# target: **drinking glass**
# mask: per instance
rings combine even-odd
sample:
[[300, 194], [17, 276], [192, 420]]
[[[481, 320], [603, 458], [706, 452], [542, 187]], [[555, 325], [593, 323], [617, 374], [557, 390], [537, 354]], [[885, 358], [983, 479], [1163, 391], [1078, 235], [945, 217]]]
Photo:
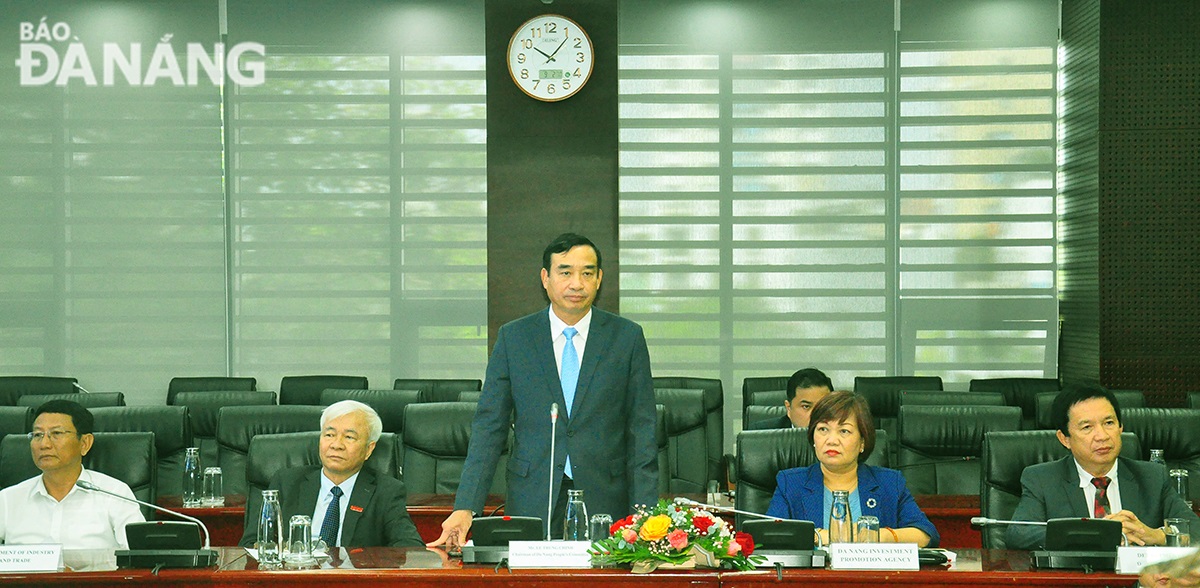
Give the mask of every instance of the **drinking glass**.
[[600, 541], [610, 537], [610, 529], [613, 523], [612, 515], [606, 514], [595, 514], [590, 519], [590, 529], [589, 536], [592, 541]]
[[1164, 520], [1164, 524], [1163, 528], [1166, 534], [1166, 546], [1171, 547], [1186, 547], [1190, 546], [1190, 532], [1189, 523], [1186, 519], [1180, 518], [1169, 518]]
[[879, 543], [880, 525], [877, 517], [868, 515], [864, 515], [859, 517], [856, 523], [854, 538], [855, 542], [860, 543]]
[[221, 467], [208, 467], [204, 469], [202, 506], [209, 507], [224, 506], [223, 481], [223, 476]]
[[283, 558], [284, 563], [290, 566], [308, 566], [316, 563], [313, 553], [313, 549], [311, 529], [311, 517], [304, 515], [295, 515], [290, 518], [288, 540]]

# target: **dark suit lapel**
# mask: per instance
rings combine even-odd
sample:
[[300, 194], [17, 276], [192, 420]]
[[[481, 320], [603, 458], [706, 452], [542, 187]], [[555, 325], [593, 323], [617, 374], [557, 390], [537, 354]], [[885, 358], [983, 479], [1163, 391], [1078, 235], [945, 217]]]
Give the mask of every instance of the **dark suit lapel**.
[[[316, 468], [304, 475], [302, 482], [298, 486], [292, 497], [295, 500], [289, 500], [285, 493], [287, 489], [281, 489], [280, 493], [284, 497], [281, 502], [284, 518], [281, 523], [288, 521], [294, 514], [309, 515], [314, 513], [321, 484], [321, 469], [318, 465]], [[319, 534], [320, 520], [314, 522], [313, 535]]]
[[821, 522], [824, 508], [824, 486], [823, 475], [818, 464], [807, 468], [806, 472], [807, 476], [803, 483], [802, 497], [800, 501], [803, 506], [804, 515], [801, 520], [815, 521], [819, 528], [823, 528], [827, 525]]
[[593, 307], [591, 321], [584, 352], [583, 361], [580, 367], [580, 374], [572, 406], [572, 412], [581, 406], [590, 386], [591, 381], [609, 343], [612, 335], [610, 327], [611, 316]]
[[1117, 474], [1122, 510], [1128, 510], [1134, 513], [1140, 518], [1145, 517], [1149, 511], [1143, 501], [1148, 495], [1147, 491], [1142, 487], [1142, 480], [1138, 478], [1129, 461], [1124, 458], [1118, 458], [1119, 465]]
[[554, 351], [553, 340], [550, 335], [549, 308], [545, 311], [537, 313], [535, 319], [532, 323], [532, 330], [524, 335], [528, 338], [526, 343], [532, 351], [534, 362], [538, 366], [545, 389], [550, 392], [551, 402], [556, 402], [565, 409], [560, 414], [564, 421], [566, 417], [565, 404], [565, 399], [562, 392], [561, 380], [557, 370], [557, 364]]
[[860, 463], [857, 469], [858, 479], [858, 491], [861, 502], [861, 514], [879, 516], [880, 494], [880, 485], [873, 471], [867, 466]]
[[365, 470], [361, 469], [348, 503], [348, 508], [343, 518], [341, 533], [342, 541], [342, 546], [359, 546], [354, 542], [355, 532], [359, 521], [366, 513], [366, 509], [376, 489], [376, 481], [374, 475]]
[[[1092, 505], [1088, 504], [1084, 493], [1079, 484], [1079, 473], [1073, 457], [1069, 455], [1061, 461], [1061, 471], [1057, 483], [1061, 492], [1061, 498], [1068, 507], [1070, 512], [1068, 516], [1084, 518], [1092, 516]], [[1052, 510], [1047, 508], [1048, 513]]]

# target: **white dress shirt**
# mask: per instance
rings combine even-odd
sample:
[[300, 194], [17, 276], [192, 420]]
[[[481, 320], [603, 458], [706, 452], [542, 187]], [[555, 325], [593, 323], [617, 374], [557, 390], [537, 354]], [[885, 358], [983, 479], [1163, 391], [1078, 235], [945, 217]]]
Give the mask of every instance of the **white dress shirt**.
[[1106, 491], [1110, 507], [1109, 514], [1117, 513], [1122, 510], [1118, 480], [1118, 463], [1114, 462], [1112, 469], [1103, 476], [1094, 476], [1087, 472], [1076, 460], [1077, 471], [1080, 477], [1079, 484], [1084, 493], [1089, 518], [1093, 517], [1094, 506], [1097, 489], [1090, 481], [1095, 477], [1107, 477], [1111, 479]]
[[[321, 484], [315, 509], [313, 514], [311, 531], [314, 541], [319, 537], [327, 511], [333, 499], [331, 491], [335, 485], [322, 471], [320, 476]], [[344, 520], [359, 472], [357, 472], [340, 484], [335, 484], [342, 489], [343, 493], [339, 500], [339, 523], [336, 544], [341, 547], [344, 527]], [[290, 524], [286, 520], [282, 524]]]
[[[103, 493], [73, 487], [61, 502], [52, 497], [45, 488], [40, 475], [0, 491], [0, 542], [8, 544], [61, 544], [64, 549], [129, 549], [124, 526], [129, 523], [146, 521], [138, 505]], [[83, 469], [79, 479], [90, 482], [100, 488], [132, 499], [135, 495], [126, 484], [103, 473]]]
[[561, 377], [563, 352], [566, 341], [563, 331], [569, 326], [573, 326], [577, 330], [577, 334], [572, 338], [581, 367], [582, 367], [587, 338], [590, 327], [590, 322], [593, 314], [590, 308], [587, 314], [574, 325], [568, 325], [553, 312], [553, 308], [549, 308], [550, 332], [554, 348], [557, 371]]

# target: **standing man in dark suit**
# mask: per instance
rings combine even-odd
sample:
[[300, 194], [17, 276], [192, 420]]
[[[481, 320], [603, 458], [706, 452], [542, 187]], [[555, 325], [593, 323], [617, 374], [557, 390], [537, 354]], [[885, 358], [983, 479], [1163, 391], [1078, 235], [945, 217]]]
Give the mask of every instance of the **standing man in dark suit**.
[[[1061, 460], [1028, 466], [1021, 475], [1022, 496], [1013, 515], [1013, 520], [1038, 521], [1067, 517], [1116, 519], [1122, 522], [1124, 533], [1131, 543], [1139, 545], [1165, 545], [1165, 534], [1162, 528], [1164, 519], [1178, 517], [1190, 520], [1192, 526], [1200, 525], [1200, 521], [1174, 489], [1164, 467], [1158, 464], [1119, 457], [1122, 444], [1119, 406], [1113, 394], [1099, 385], [1071, 386], [1059, 393], [1052, 406], [1052, 417], [1058, 427], [1057, 438], [1072, 453]], [[1045, 544], [1045, 526], [1011, 525], [1006, 532], [1007, 547], [1014, 549], [1039, 549]]]
[[793, 373], [787, 384], [787, 397], [784, 402], [786, 414], [776, 419], [765, 419], [751, 423], [747, 430], [794, 428], [808, 428], [812, 408], [820, 400], [833, 391], [833, 384], [829, 377], [816, 368], [804, 368]]
[[[570, 232], [557, 237], [543, 252], [541, 279], [551, 307], [506, 324], [499, 330], [471, 431], [471, 440], [452, 514], [442, 523], [443, 534], [430, 545], [460, 546], [465, 541], [474, 515], [481, 514], [499, 457], [512, 429], [513, 445], [507, 467], [507, 515], [545, 518], [552, 507], [549, 528], [556, 537], [563, 533], [562, 519], [568, 489], [583, 489], [588, 513], [610, 513], [615, 519], [631, 512], [635, 504], [653, 504], [657, 499], [656, 414], [649, 356], [642, 329], [635, 323], [592, 306], [602, 281], [601, 253], [588, 238]], [[551, 404], [557, 404], [556, 441], [551, 465]]]
[[[422, 541], [406, 510], [406, 491], [402, 482], [389, 476], [380, 477], [370, 470], [363, 470], [364, 463], [373, 451], [382, 432], [381, 417], [369, 406], [358, 401], [344, 400], [328, 406], [321, 415], [319, 450], [321, 466], [300, 466], [281, 470], [270, 481], [269, 488], [279, 490], [282, 525], [286, 526], [293, 515], [311, 515], [314, 542], [319, 536], [329, 547], [422, 546]], [[260, 509], [252, 506], [262, 504], [259, 500], [247, 503], [243, 537], [238, 545], [253, 548], [257, 538]]]

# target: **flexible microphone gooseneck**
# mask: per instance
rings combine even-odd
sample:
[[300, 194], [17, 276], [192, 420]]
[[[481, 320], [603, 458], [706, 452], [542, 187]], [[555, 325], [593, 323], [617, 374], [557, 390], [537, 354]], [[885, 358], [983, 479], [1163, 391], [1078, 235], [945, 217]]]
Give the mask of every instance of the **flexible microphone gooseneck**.
[[555, 462], [554, 458], [556, 439], [556, 424], [558, 416], [558, 403], [552, 403], [550, 408], [551, 428], [551, 440], [549, 466], [548, 493], [548, 499], [546, 523], [546, 540], [551, 541], [551, 522], [554, 499], [553, 488], [554, 484]]
[[203, 532], [204, 536], [203, 550], [207, 550], [211, 549], [210, 538], [209, 531], [206, 526], [200, 519], [178, 512], [147, 502], [121, 495], [101, 488], [90, 482], [82, 480], [78, 480], [75, 485], [82, 489], [101, 493], [144, 506], [181, 518], [198, 525]]
[[974, 526], [1001, 525], [1021, 525], [1044, 526], [1048, 524], [1044, 521], [1030, 521], [1008, 520], [996, 519], [980, 516], [971, 518], [970, 524]]
[[728, 512], [763, 519], [777, 521], [785, 521], [798, 520], [778, 517], [747, 511], [740, 510], [733, 508], [714, 505], [699, 502], [682, 497], [676, 497], [673, 501], [677, 504], [703, 508], [720, 512]]

